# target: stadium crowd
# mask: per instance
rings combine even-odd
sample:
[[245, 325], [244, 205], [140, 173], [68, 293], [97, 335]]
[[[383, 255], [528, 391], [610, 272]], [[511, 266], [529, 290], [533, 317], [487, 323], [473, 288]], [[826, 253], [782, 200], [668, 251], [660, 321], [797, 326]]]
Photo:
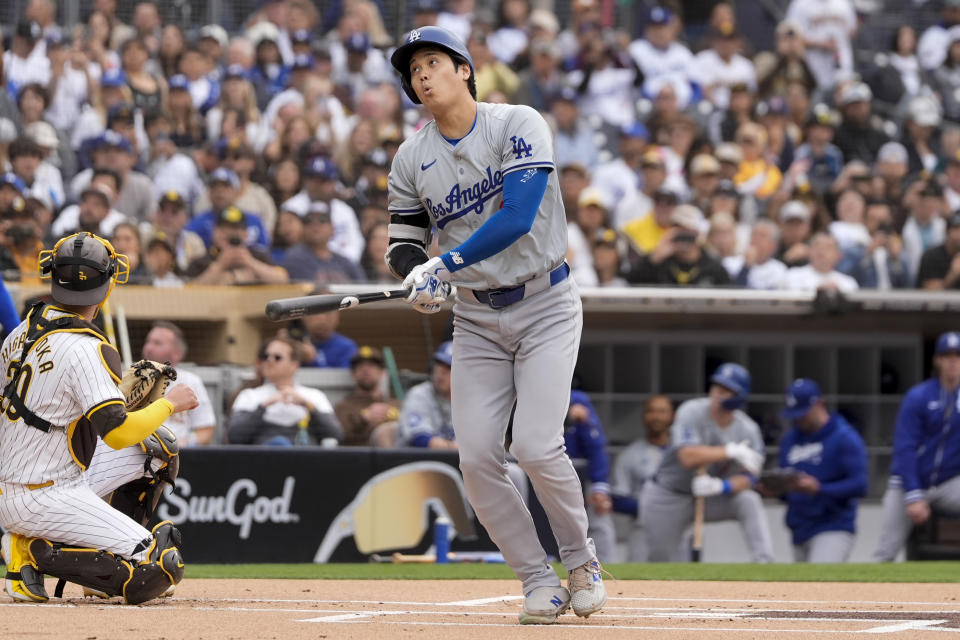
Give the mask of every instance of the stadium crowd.
[[[897, 28], [870, 32], [871, 55], [863, 57], [861, 18], [852, 0], [792, 0], [766, 51], [746, 39], [729, 2], [716, 2], [696, 39], [681, 19], [681, 2], [644, 7], [639, 25], [620, 25], [600, 0], [572, 0], [566, 24], [532, 0], [503, 0], [495, 11], [472, 0], [412, 0], [406, 26], [442, 25], [464, 38], [474, 61], [479, 100], [530, 104], [550, 118], [569, 225], [569, 261], [580, 286], [737, 286], [761, 289], [956, 288], [960, 282], [960, 120], [960, 101], [956, 94], [960, 56], [960, 1], [940, 0], [938, 24], [915, 28], [908, 10]], [[369, 0], [334, 3], [322, 14], [310, 0], [266, 0], [231, 33], [219, 24], [181, 26], [153, 2], [137, 2], [127, 24], [119, 18], [117, 0], [93, 0], [93, 10], [70, 28], [59, 25], [55, 0], [29, 0], [4, 42], [0, 106], [0, 266], [5, 279], [35, 280], [36, 250], [75, 228], [99, 232], [131, 257], [132, 282], [172, 287], [192, 284], [389, 282], [382, 258], [387, 241], [387, 177], [397, 145], [424, 123], [424, 111], [405, 97], [387, 59], [400, 25], [387, 24], [379, 3]]]

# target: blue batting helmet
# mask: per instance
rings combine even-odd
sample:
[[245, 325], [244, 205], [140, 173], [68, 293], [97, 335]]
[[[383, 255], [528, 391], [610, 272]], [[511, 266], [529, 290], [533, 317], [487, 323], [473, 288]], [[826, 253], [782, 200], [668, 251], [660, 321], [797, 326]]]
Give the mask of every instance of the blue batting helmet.
[[723, 401], [722, 407], [731, 411], [740, 407], [746, 402], [751, 390], [751, 377], [749, 372], [740, 364], [729, 362], [721, 365], [714, 373], [710, 379], [711, 383], [717, 384], [734, 392], [734, 396]]
[[452, 55], [458, 56], [466, 60], [471, 70], [470, 82], [474, 78], [474, 64], [471, 56], [464, 42], [455, 34], [443, 28], [434, 26], [426, 26], [414, 29], [407, 34], [403, 44], [396, 49], [391, 56], [391, 64], [402, 77], [401, 84], [408, 97], [416, 104], [422, 104], [411, 86], [409, 63], [412, 56], [415, 51], [426, 46], [435, 46]]

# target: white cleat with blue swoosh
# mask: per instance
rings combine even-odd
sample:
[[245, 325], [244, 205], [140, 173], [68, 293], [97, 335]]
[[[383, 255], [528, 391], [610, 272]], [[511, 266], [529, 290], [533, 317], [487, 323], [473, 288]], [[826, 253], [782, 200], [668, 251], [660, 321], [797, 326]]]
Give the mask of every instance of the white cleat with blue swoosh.
[[551, 624], [555, 622], [558, 616], [564, 613], [570, 607], [570, 594], [566, 588], [560, 587], [539, 587], [534, 589], [525, 597], [523, 609], [519, 617], [520, 624]]

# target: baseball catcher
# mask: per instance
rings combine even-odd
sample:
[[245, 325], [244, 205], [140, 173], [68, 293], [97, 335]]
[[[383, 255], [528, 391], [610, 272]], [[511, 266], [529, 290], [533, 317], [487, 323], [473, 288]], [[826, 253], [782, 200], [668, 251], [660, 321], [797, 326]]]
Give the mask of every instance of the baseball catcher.
[[37, 303], [24, 321], [10, 333], [0, 350], [0, 364], [7, 377], [0, 406], [0, 523], [5, 531], [0, 546], [7, 567], [5, 590], [16, 601], [43, 602], [49, 599], [42, 579], [45, 573], [62, 579], [56, 595], [67, 580], [106, 596], [122, 596], [127, 603], [138, 604], [162, 595], [182, 579], [184, 568], [179, 549], [180, 534], [170, 522], [161, 522], [150, 530], [144, 528], [163, 482], [176, 478], [177, 452], [175, 438], [161, 425], [171, 414], [196, 407], [195, 393], [183, 384], [172, 387], [166, 397], [156, 398], [170, 377], [138, 366], [126, 397], [121, 391], [120, 356], [92, 322], [117, 283], [125, 283], [129, 270], [126, 257], [116, 252], [110, 243], [90, 233], [77, 233], [60, 240], [52, 250], [39, 252], [40, 277], [51, 280], [52, 304]]

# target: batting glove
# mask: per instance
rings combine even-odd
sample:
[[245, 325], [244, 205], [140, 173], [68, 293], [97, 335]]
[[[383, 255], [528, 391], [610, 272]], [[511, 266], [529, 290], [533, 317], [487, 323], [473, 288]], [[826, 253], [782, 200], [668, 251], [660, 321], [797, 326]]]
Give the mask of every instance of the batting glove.
[[707, 475], [694, 476], [691, 487], [694, 497], [710, 497], [718, 495], [725, 494], [730, 492], [730, 484], [728, 480], [723, 479]]
[[737, 443], [729, 443], [725, 445], [726, 457], [737, 462], [749, 473], [755, 476], [759, 474], [763, 467], [764, 459], [764, 455], [756, 451], [750, 447], [748, 441]]
[[423, 313], [432, 313], [439, 310], [439, 306], [451, 292], [451, 285], [447, 282], [450, 277], [450, 272], [439, 257], [434, 257], [424, 263], [413, 268], [403, 281], [402, 286], [410, 291], [405, 300]]

